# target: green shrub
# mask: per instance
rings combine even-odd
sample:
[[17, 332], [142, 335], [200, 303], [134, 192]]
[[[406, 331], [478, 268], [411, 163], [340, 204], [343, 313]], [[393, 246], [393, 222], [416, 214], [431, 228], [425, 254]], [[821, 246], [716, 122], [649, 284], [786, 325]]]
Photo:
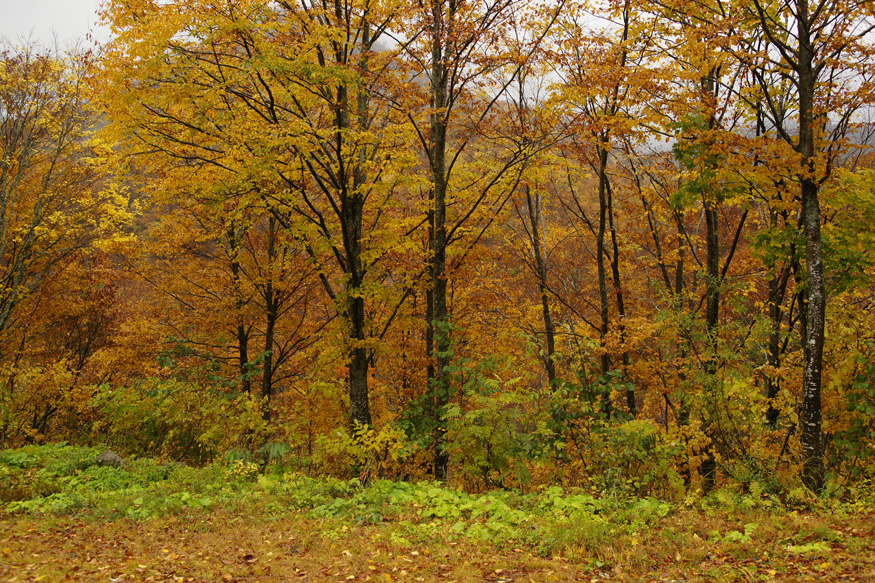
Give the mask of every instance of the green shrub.
[[573, 434], [570, 457], [574, 460], [583, 460], [579, 464], [588, 481], [596, 491], [636, 497], [652, 497], [673, 499], [679, 497], [684, 491], [683, 479], [676, 469], [684, 452], [683, 445], [662, 432], [658, 425], [651, 421], [634, 419], [613, 424], [593, 418], [583, 418], [574, 422], [568, 430]]
[[234, 448], [257, 449], [265, 440], [267, 426], [262, 417], [260, 401], [247, 395], [235, 396], [223, 388], [208, 387], [174, 380], [149, 379], [139, 386], [114, 388], [104, 385], [96, 392], [91, 404], [102, 412], [103, 420], [94, 428], [99, 436], [114, 448], [129, 454], [155, 456], [196, 464], [204, 464]]
[[831, 441], [829, 453], [829, 465], [834, 481], [849, 484], [860, 481], [864, 483], [875, 479], [875, 362], [871, 361], [872, 354], [875, 350], [875, 346], [867, 346], [869, 354], [858, 358], [859, 370], [846, 393], [847, 425], [844, 429], [836, 432]]

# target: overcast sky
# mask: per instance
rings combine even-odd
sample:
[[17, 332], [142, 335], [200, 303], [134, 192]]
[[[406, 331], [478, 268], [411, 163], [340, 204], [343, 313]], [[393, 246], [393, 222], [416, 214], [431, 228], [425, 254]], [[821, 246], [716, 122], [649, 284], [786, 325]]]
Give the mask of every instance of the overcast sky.
[[107, 33], [96, 28], [97, 19], [96, 12], [100, 4], [100, 0], [0, 0], [0, 35], [15, 44], [20, 40], [30, 38], [44, 45], [53, 44], [53, 32], [61, 47], [68, 46], [78, 40], [84, 42], [86, 36], [90, 31], [99, 40], [106, 41]]

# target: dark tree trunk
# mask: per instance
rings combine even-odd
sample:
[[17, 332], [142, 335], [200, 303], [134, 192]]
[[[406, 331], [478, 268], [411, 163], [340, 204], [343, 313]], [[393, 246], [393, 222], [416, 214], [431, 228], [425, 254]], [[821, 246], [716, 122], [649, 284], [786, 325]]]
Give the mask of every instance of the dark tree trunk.
[[[614, 223], [612, 190], [608, 182], [607, 187], [607, 206], [608, 222], [612, 244], [611, 263], [612, 281], [617, 305], [618, 321], [618, 329], [624, 348], [621, 354], [624, 374], [628, 374], [630, 364], [629, 353], [625, 348], [625, 325], [626, 311], [623, 291], [619, 268], [619, 249], [617, 233]], [[626, 378], [626, 401], [629, 412], [632, 416], [636, 416], [636, 397], [633, 385]]]
[[[770, 266], [771, 276], [769, 283], [769, 316], [770, 326], [767, 362], [772, 369], [777, 370], [781, 365], [781, 358], [784, 350], [781, 340], [781, 333], [784, 316], [783, 303], [786, 296], [787, 287], [791, 273], [791, 267], [785, 267], [779, 271], [774, 263]], [[766, 414], [766, 422], [772, 429], [777, 428], [778, 419], [780, 411], [775, 404], [781, 388], [781, 380], [779, 375], [769, 374], [766, 379], [766, 391], [768, 402], [768, 408]], [[779, 215], [778, 211], [770, 211], [770, 225], [773, 229], [777, 228]], [[791, 247], [791, 253], [795, 254], [795, 248]], [[796, 262], [791, 256], [791, 261]]]
[[348, 372], [351, 422], [363, 426], [370, 426], [372, 422], [369, 404], [369, 388], [368, 384], [369, 360], [368, 350], [364, 344], [367, 338], [365, 303], [360, 291], [363, 284], [361, 253], [361, 242], [364, 201], [356, 186], [353, 193], [347, 193], [342, 199], [342, 211], [345, 218], [344, 242], [346, 250], [346, 259], [349, 270], [345, 310], [349, 325], [350, 361]]
[[547, 271], [546, 262], [541, 247], [540, 222], [540, 196], [536, 193], [532, 193], [528, 185], [525, 189], [531, 232], [531, 240], [538, 283], [538, 288], [541, 299], [543, 322], [544, 320], [546, 349], [544, 357], [544, 364], [548, 379], [548, 384], [551, 389], [555, 388], [556, 384], [555, 351], [555, 329], [550, 310], [547, 282]]
[[445, 449], [446, 424], [444, 419], [445, 409], [449, 401], [449, 387], [446, 370], [449, 364], [450, 340], [447, 299], [446, 250], [447, 241], [446, 220], [447, 173], [446, 160], [447, 136], [447, 115], [449, 84], [448, 70], [445, 61], [445, 48], [447, 29], [445, 18], [454, 19], [454, 14], [446, 15], [439, 0], [432, 0], [431, 61], [431, 97], [433, 110], [429, 127], [431, 186], [430, 233], [429, 250], [430, 254], [431, 298], [429, 328], [434, 350], [430, 355], [433, 360], [433, 376], [429, 381], [429, 389], [432, 395], [434, 422], [434, 479], [440, 481], [446, 481], [448, 477], [448, 454]]
[[[364, 165], [367, 153], [364, 148], [359, 150], [358, 157], [348, 168], [344, 162], [343, 130], [351, 128], [349, 94], [349, 89], [345, 84], [338, 87], [337, 132], [336, 141], [338, 167], [340, 210], [344, 263], [347, 276], [345, 305], [343, 311], [348, 323], [349, 360], [348, 371], [351, 428], [371, 426], [372, 422], [370, 409], [368, 375], [370, 363], [370, 355], [365, 344], [367, 337], [367, 326], [365, 308], [365, 299], [362, 295], [365, 273], [361, 255], [365, 199], [361, 189], [365, 181]], [[353, 115], [357, 117], [357, 129], [367, 131], [369, 122], [369, 101], [366, 88], [359, 86]], [[368, 73], [368, 54], [371, 42], [369, 25], [364, 20], [360, 40], [364, 48], [357, 59], [361, 73]], [[347, 14], [348, 8], [336, 1], [336, 11], [338, 19]], [[338, 63], [347, 59], [345, 52], [343, 57], [338, 57]]]
[[[769, 310], [770, 328], [767, 361], [770, 367], [776, 370], [781, 366], [782, 347], [781, 338], [781, 331], [783, 319], [783, 311], [782, 307], [790, 272], [787, 268], [778, 273], [774, 273], [769, 282]], [[769, 374], [766, 380], [767, 384], [766, 389], [769, 404], [766, 415], [767, 424], [772, 428], [776, 428], [779, 414], [779, 409], [775, 406], [781, 387], [780, 377], [774, 374]]]
[[[678, 375], [681, 386], [685, 384], [687, 377], [684, 365], [689, 355], [691, 343], [689, 325], [683, 315], [685, 308], [685, 254], [684, 215], [683, 211], [677, 211], [676, 219], [678, 230], [677, 236], [678, 254], [675, 271], [674, 294], [675, 307], [681, 320], [679, 332], [679, 347], [678, 345], [680, 367]], [[685, 393], [681, 393], [678, 400], [677, 419], [679, 427], [689, 425], [690, 411], [689, 398]], [[689, 479], [688, 473], [684, 481]]]
[[[719, 267], [719, 240], [717, 202], [705, 200], [706, 236], [706, 306], [705, 321], [708, 350], [708, 355], [704, 365], [704, 371], [710, 378], [707, 388], [710, 407], [716, 410], [717, 405], [713, 386], [717, 383], [719, 318], [719, 301], [721, 282]], [[703, 479], [703, 490], [708, 493], [716, 484], [716, 462], [714, 447], [712, 420], [705, 419], [703, 430], [712, 441], [700, 468], [700, 473]]]
[[717, 371], [717, 364], [720, 290], [721, 284], [719, 266], [719, 246], [718, 215], [716, 203], [705, 202], [706, 234], [706, 305], [705, 322], [709, 354], [705, 362], [705, 372], [713, 377]]
[[250, 366], [248, 351], [248, 345], [250, 330], [243, 322], [243, 308], [246, 304], [241, 287], [241, 268], [237, 256], [240, 243], [236, 231], [233, 226], [228, 229], [229, 252], [231, 257], [230, 266], [235, 297], [234, 301], [237, 323], [235, 334], [237, 341], [238, 363], [238, 371], [241, 390], [248, 396], [251, 392]]
[[250, 364], [248, 354], [248, 335], [247, 328], [244, 324], [239, 323], [236, 328], [236, 334], [238, 346], [238, 362], [239, 364], [238, 371], [240, 378], [240, 386], [243, 392], [247, 395], [251, 393]]
[[266, 321], [261, 393], [263, 398], [263, 418], [268, 424], [271, 420], [271, 403], [273, 396], [273, 385], [274, 365], [273, 353], [275, 330], [278, 317], [278, 297], [274, 285], [274, 267], [277, 255], [276, 250], [277, 222], [272, 215], [268, 220], [267, 262], [265, 271], [267, 276], [263, 294], [265, 303]]
[[[599, 219], [597, 237], [597, 272], [599, 291], [600, 313], [600, 339], [602, 352], [600, 362], [600, 368], [603, 378], [607, 379], [607, 374], [611, 369], [611, 363], [606, 344], [606, 338], [609, 331], [609, 311], [607, 287], [607, 276], [605, 262], [606, 251], [605, 244], [605, 236], [607, 225], [607, 180], [608, 182], [607, 171], [608, 155], [607, 136], [604, 132], [599, 136], [599, 143], [597, 147], [599, 184], [598, 188], [599, 206]], [[602, 395], [603, 411], [607, 416], [611, 415], [612, 406], [609, 391]]]
[[[721, 193], [713, 190], [717, 186], [713, 186], [701, 194], [706, 225], [705, 308], [705, 323], [707, 354], [704, 364], [704, 372], [709, 378], [705, 387], [709, 411], [704, 413], [702, 430], [709, 438], [706, 454], [699, 471], [703, 481], [703, 488], [707, 493], [716, 485], [716, 466], [714, 429], [713, 425], [718, 407], [715, 388], [719, 381], [717, 377], [718, 365], [720, 291], [722, 284], [720, 268], [719, 221], [718, 211]], [[717, 129], [718, 123], [715, 110], [718, 93], [719, 69], [713, 68], [701, 80], [701, 88], [704, 104], [708, 111], [707, 132]]]

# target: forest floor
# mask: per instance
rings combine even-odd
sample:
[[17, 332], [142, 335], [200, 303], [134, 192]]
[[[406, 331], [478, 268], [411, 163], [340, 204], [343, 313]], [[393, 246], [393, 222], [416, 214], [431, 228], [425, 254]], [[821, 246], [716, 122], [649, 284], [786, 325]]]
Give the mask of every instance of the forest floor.
[[[398, 536], [396, 525], [344, 525], [331, 521], [309, 519], [298, 512], [275, 520], [256, 515], [215, 510], [139, 521], [97, 519], [86, 516], [7, 516], [0, 519], [0, 582], [107, 581], [112, 583], [166, 581], [203, 583], [341, 581], [479, 582], [714, 581], [875, 581], [875, 512], [842, 517], [813, 514], [768, 512], [704, 516], [691, 510], [674, 513], [643, 533], [641, 540], [607, 541], [591, 552], [572, 548], [559, 556], [543, 557], [529, 548], [514, 548], [466, 538], [407, 541]], [[715, 539], [713, 532], [740, 533], [751, 520], [758, 521], [757, 536], [750, 540]]]
[[655, 500], [579, 494], [552, 487], [525, 495], [510, 493], [465, 494], [435, 485], [380, 481], [365, 488], [343, 481], [246, 473], [221, 467], [198, 469], [162, 465], [142, 459], [120, 470], [81, 463], [88, 451], [58, 448], [25, 452], [0, 452], [0, 583], [82, 581], [110, 582], [285, 583], [336, 581], [489, 583], [639, 581], [819, 581], [875, 581], [875, 510], [870, 503], [818, 501], [793, 511], [763, 496], [752, 498], [726, 492], [683, 506]]

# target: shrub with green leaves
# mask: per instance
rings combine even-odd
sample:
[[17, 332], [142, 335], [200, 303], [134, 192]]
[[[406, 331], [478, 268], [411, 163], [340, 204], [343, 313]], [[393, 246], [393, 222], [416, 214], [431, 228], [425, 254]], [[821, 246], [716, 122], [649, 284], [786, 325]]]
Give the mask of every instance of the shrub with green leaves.
[[92, 399], [92, 405], [103, 413], [103, 419], [95, 429], [102, 440], [127, 454], [159, 456], [188, 463], [203, 464], [233, 448], [257, 449], [265, 442], [267, 428], [262, 416], [260, 401], [248, 395], [237, 395], [222, 387], [203, 386], [174, 379], [147, 379], [142, 384], [132, 387], [119, 387], [101, 386]]
[[469, 489], [483, 491], [499, 487], [526, 486], [531, 480], [530, 466], [542, 457], [544, 444], [548, 435], [545, 421], [538, 413], [529, 396], [516, 391], [500, 391], [495, 394], [473, 395], [469, 400], [469, 406], [464, 410], [457, 405], [452, 405], [447, 414], [450, 440], [448, 447], [453, 467], [463, 476]]
[[867, 347], [868, 353], [858, 358], [858, 371], [846, 393], [848, 420], [847, 427], [833, 435], [830, 452], [830, 467], [834, 476], [844, 482], [861, 482], [865, 484], [875, 479], [875, 403], [875, 363], [871, 359], [875, 349], [875, 342], [870, 342]]
[[627, 492], [638, 496], [655, 495], [663, 497], [673, 497], [683, 489], [683, 482], [676, 469], [676, 459], [684, 450], [680, 443], [666, 440], [655, 422], [635, 419], [616, 425], [606, 425], [598, 428], [593, 434], [591, 447], [594, 466], [591, 475], [598, 489], [605, 491], [615, 490]]
[[106, 449], [97, 447], [88, 448], [59, 445], [29, 446], [16, 450], [0, 451], [0, 476], [4, 477], [0, 490], [0, 507], [7, 512], [68, 513], [86, 509], [100, 515], [119, 515], [137, 518], [209, 506], [212, 502], [208, 494], [224, 482], [222, 473], [211, 467], [196, 470], [179, 464], [162, 464], [147, 458], [129, 458], [124, 467], [100, 466], [97, 462], [98, 456]]

